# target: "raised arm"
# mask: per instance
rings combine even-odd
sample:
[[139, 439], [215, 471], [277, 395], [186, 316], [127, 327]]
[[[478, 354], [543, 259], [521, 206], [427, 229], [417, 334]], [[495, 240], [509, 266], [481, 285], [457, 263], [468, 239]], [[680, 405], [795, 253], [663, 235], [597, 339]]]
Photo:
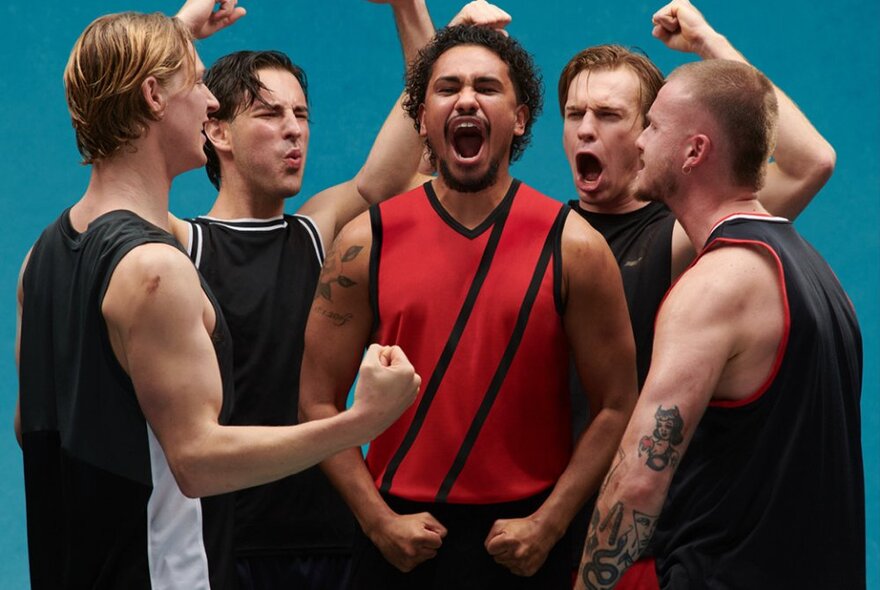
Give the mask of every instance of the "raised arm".
[[730, 247], [709, 253], [682, 276], [659, 311], [650, 373], [602, 488], [591, 520], [576, 588], [598, 589], [613, 588], [626, 569], [640, 557], [652, 536], [674, 473], [686, 451], [704, 411], [713, 398], [741, 399], [758, 388], [769, 375], [782, 332], [782, 313], [774, 266], [766, 255], [750, 249]]
[[131, 379], [142, 410], [161, 445], [182, 493], [194, 497], [218, 494], [275, 480], [310, 466], [340, 450], [363, 444], [390, 424], [414, 399], [419, 380], [399, 349], [372, 349], [365, 360], [354, 406], [334, 419], [289, 427], [222, 426], [217, 422], [223, 400], [220, 372], [212, 341], [216, 318], [200, 285], [195, 269], [183, 253], [165, 244], [149, 244], [137, 247], [123, 258], [111, 277], [102, 306], [113, 351]]
[[[301, 418], [309, 420], [333, 418], [342, 411], [358, 360], [369, 337], [373, 319], [369, 298], [369, 261], [372, 239], [368, 216], [364, 213], [342, 231], [327, 256], [307, 326], [301, 378], [300, 410]], [[447, 529], [429, 514], [400, 515], [392, 511], [380, 496], [367, 469], [359, 449], [349, 449], [322, 462], [323, 469], [352, 510], [362, 529], [390, 563], [402, 571], [409, 571], [422, 562], [435, 556]]]
[[543, 505], [533, 514], [523, 519], [498, 521], [490, 532], [486, 545], [495, 560], [519, 575], [532, 575], [543, 563], [548, 553], [565, 532], [569, 524], [588, 498], [594, 493], [607, 470], [636, 400], [637, 389], [634, 344], [619, 270], [605, 240], [577, 215], [570, 214], [563, 231], [562, 246], [565, 308], [564, 325], [578, 373], [589, 398], [592, 422], [578, 440], [569, 464]]
[[[238, 0], [187, 0], [175, 16], [177, 18], [186, 24], [196, 39], [205, 39], [218, 31], [231, 25], [247, 13], [243, 7], [236, 6]], [[215, 12], [214, 8], [217, 4], [221, 5]]]
[[[768, 168], [765, 186], [758, 194], [759, 200], [771, 213], [793, 219], [806, 207], [831, 176], [836, 160], [835, 151], [787, 95], [774, 85], [779, 107], [778, 138], [773, 157], [774, 161]], [[748, 63], [745, 57], [722, 35], [712, 28], [701, 13], [687, 0], [674, 0], [655, 13], [653, 35], [675, 50], [697, 54], [703, 59], [727, 59]]]

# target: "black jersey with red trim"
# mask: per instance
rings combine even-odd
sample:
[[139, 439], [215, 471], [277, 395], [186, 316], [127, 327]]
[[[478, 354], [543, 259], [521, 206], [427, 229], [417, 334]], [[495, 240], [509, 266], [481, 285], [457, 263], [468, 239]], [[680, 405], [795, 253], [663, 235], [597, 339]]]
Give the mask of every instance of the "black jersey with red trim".
[[696, 588], [837, 588], [856, 589], [865, 587], [864, 487], [861, 450], [860, 411], [862, 348], [860, 333], [853, 307], [830, 267], [786, 219], [740, 214], [723, 220], [712, 232], [702, 253], [721, 248], [748, 245], [767, 249], [776, 258], [786, 317], [785, 332], [773, 373], [755, 394], [739, 402], [711, 402], [676, 473], [653, 539], [661, 588], [680, 590]]
[[[132, 382], [118, 362], [111, 347], [101, 307], [111, 277], [119, 261], [134, 248], [154, 242], [180, 248], [171, 235], [127, 210], [109, 212], [92, 221], [82, 234], [72, 228], [67, 210], [41, 234], [31, 253], [24, 275], [20, 362], [20, 401], [31, 584], [36, 590], [188, 588], [217, 590], [231, 587], [234, 573], [231, 549], [232, 496], [226, 494], [200, 500], [187, 498], [180, 492], [161, 449], [140, 408]], [[224, 397], [219, 421], [226, 422], [231, 406], [231, 341], [223, 316], [208, 287], [201, 285], [215, 309], [216, 321], [212, 338], [221, 371]]]
[[417, 402], [371, 444], [366, 462], [380, 490], [411, 501], [480, 504], [508, 502], [529, 497], [551, 488], [567, 465], [571, 454], [570, 407], [567, 383], [568, 346], [562, 323], [560, 284], [560, 239], [569, 208], [514, 180], [506, 196], [482, 224], [470, 230], [460, 224], [442, 207], [430, 183], [371, 208], [373, 232], [370, 286], [378, 343], [401, 345], [423, 379]]
[[[298, 401], [305, 328], [324, 256], [322, 239], [313, 221], [303, 215], [284, 215], [268, 219], [225, 220], [203, 217], [190, 220], [190, 256], [216, 295], [228, 323], [234, 343], [234, 375], [236, 391], [236, 403], [230, 423], [240, 425], [292, 425], [298, 423]], [[241, 491], [236, 494], [235, 550], [237, 555], [259, 555], [317, 553], [349, 553], [353, 541], [354, 519], [344, 502], [317, 466], [278, 481]]]
[[656, 313], [671, 283], [671, 263], [672, 236], [675, 219], [670, 210], [662, 203], [652, 202], [635, 211], [619, 214], [606, 214], [587, 211], [581, 208], [578, 201], [572, 200], [568, 205], [578, 213], [606, 239], [620, 269], [635, 341], [639, 390], [644, 383], [651, 360]]

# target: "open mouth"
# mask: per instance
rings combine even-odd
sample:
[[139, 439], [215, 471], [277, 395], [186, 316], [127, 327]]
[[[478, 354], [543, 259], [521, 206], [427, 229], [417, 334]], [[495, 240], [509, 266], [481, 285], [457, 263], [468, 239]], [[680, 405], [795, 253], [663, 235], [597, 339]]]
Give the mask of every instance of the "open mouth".
[[452, 146], [458, 156], [462, 159], [466, 160], [476, 158], [480, 153], [485, 140], [484, 127], [476, 122], [468, 121], [462, 121], [455, 124], [452, 129], [451, 140]]
[[603, 168], [602, 164], [596, 156], [590, 153], [581, 153], [576, 156], [576, 163], [579, 178], [584, 181], [590, 183], [596, 182], [602, 174]]

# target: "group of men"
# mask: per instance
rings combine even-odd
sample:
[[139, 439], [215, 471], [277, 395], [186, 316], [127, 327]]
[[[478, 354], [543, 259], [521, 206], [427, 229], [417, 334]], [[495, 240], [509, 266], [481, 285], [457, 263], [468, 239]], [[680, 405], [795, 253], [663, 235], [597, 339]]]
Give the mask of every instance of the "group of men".
[[[790, 224], [833, 172], [834, 151], [794, 105], [721, 36], [687, 0], [674, 0], [653, 15], [654, 35], [670, 47], [702, 57], [664, 77], [645, 56], [614, 44], [588, 48], [570, 59], [558, 81], [564, 146], [579, 199], [564, 205], [511, 176], [510, 165], [524, 152], [543, 102], [540, 80], [530, 55], [503, 30], [511, 16], [483, 0], [471, 2], [436, 36], [424, 0], [390, 0], [408, 69], [405, 88], [356, 177], [316, 194], [289, 216], [283, 203], [300, 190], [309, 146], [309, 106], [305, 73], [280, 51], [240, 51], [219, 59], [206, 73], [192, 44], [244, 16], [234, 0], [187, 0], [176, 18], [128, 13], [98, 18], [78, 39], [64, 75], [79, 150], [93, 171], [86, 193], [40, 236], [22, 267], [19, 291], [20, 411], [15, 423], [24, 456], [32, 587], [37, 588], [571, 588], [609, 588], [864, 588], [864, 508], [859, 417], [861, 342], [853, 308], [830, 269]], [[207, 215], [181, 221], [168, 213], [168, 192], [174, 176], [203, 164], [218, 193]], [[586, 414], [572, 436], [572, 407]], [[578, 513], [598, 493], [591, 515]], [[357, 373], [354, 402], [344, 409]]]

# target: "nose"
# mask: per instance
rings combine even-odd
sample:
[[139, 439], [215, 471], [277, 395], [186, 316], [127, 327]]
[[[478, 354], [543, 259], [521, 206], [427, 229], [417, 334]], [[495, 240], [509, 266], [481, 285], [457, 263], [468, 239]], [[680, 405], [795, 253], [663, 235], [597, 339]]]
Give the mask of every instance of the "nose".
[[585, 142], [590, 142], [596, 140], [596, 135], [595, 118], [591, 111], [587, 110], [582, 119], [578, 128], [578, 138]]
[[460, 90], [456, 101], [455, 108], [458, 113], [472, 113], [476, 112], [478, 105], [476, 98], [476, 93], [473, 88], [466, 86]]
[[207, 95], [207, 105], [206, 109], [208, 114], [216, 112], [219, 108], [219, 102], [213, 94], [205, 85], [203, 87]]
[[644, 146], [644, 140], [647, 129], [646, 127], [639, 135], [636, 140], [635, 145], [639, 152], [643, 152]]
[[287, 138], [298, 139], [302, 134], [302, 129], [298, 118], [294, 112], [290, 111], [285, 114], [283, 130], [284, 137]]

